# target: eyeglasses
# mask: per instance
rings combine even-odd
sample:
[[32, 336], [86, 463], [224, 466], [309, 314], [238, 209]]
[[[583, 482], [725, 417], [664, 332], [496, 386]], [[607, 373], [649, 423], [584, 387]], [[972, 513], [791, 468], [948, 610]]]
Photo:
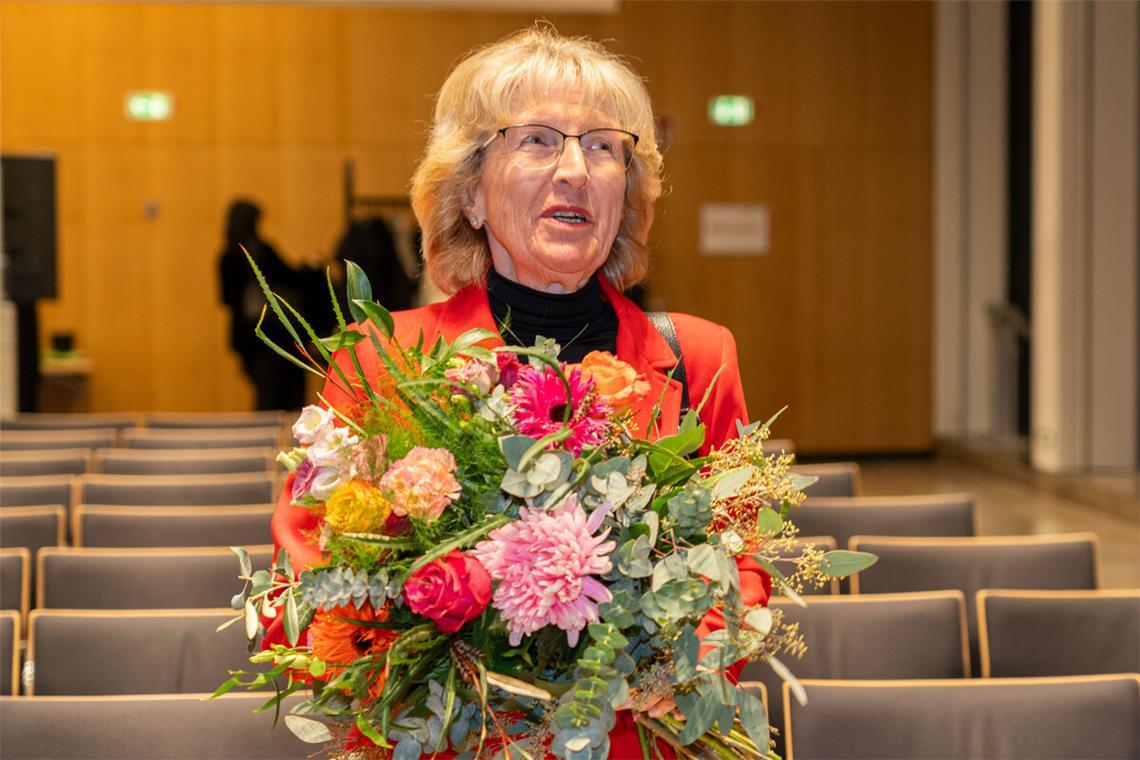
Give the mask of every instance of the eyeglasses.
[[577, 135], [568, 134], [549, 126], [537, 124], [524, 124], [499, 128], [496, 133], [483, 147], [494, 141], [499, 135], [503, 136], [509, 156], [518, 167], [526, 169], [545, 169], [555, 165], [562, 156], [567, 138], [573, 138], [577, 140], [587, 163], [594, 169], [620, 169], [624, 171], [631, 164], [639, 136], [624, 130], [608, 128], [593, 129]]

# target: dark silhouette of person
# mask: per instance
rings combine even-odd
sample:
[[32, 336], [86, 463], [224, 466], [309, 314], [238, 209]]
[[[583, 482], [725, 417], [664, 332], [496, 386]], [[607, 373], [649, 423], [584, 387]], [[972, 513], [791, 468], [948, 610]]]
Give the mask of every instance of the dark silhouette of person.
[[[222, 298], [231, 315], [230, 343], [232, 348], [240, 357], [243, 369], [255, 389], [256, 410], [297, 410], [305, 404], [305, 372], [278, 355], [255, 335], [255, 328], [266, 301], [243, 249], [247, 250], [274, 292], [302, 314], [319, 305], [311, 302], [323, 286], [323, 277], [318, 269], [294, 268], [284, 261], [273, 246], [260, 237], [257, 227], [261, 214], [261, 208], [250, 200], [238, 199], [229, 204], [225, 227], [225, 243], [219, 263]], [[275, 344], [295, 355], [294, 341], [270, 310], [262, 323], [262, 330]]]

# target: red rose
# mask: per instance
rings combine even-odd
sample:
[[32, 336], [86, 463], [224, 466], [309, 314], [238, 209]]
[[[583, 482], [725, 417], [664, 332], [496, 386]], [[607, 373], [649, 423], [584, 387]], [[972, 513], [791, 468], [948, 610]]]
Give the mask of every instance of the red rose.
[[442, 632], [451, 633], [458, 631], [465, 623], [479, 616], [486, 607], [491, 597], [491, 579], [487, 571], [477, 559], [456, 550], [421, 568], [411, 575], [404, 586], [404, 593], [409, 609], [415, 613], [431, 619]]

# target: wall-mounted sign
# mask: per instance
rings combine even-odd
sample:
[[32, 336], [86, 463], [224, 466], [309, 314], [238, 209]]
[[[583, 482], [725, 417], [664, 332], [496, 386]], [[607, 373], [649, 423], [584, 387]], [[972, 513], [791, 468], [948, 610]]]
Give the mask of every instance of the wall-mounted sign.
[[709, 99], [709, 118], [711, 123], [723, 126], [740, 126], [749, 124], [753, 121], [755, 113], [754, 103], [751, 97], [741, 95], [720, 95]]
[[139, 121], [163, 121], [169, 119], [173, 112], [173, 98], [168, 92], [152, 91], [146, 92], [136, 91], [127, 93], [125, 100], [125, 114], [128, 120]]
[[704, 203], [699, 208], [699, 247], [702, 255], [762, 255], [768, 253], [770, 246], [770, 212], [767, 204], [731, 203]]

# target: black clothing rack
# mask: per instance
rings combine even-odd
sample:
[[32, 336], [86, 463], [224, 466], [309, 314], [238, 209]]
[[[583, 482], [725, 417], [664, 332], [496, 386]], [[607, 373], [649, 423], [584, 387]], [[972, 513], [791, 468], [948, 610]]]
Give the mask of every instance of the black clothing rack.
[[345, 203], [345, 223], [347, 229], [356, 219], [377, 216], [382, 209], [393, 208], [410, 208], [410, 200], [405, 196], [380, 196], [358, 195], [355, 189], [355, 182], [354, 163], [352, 159], [346, 159], [343, 166], [343, 183]]

